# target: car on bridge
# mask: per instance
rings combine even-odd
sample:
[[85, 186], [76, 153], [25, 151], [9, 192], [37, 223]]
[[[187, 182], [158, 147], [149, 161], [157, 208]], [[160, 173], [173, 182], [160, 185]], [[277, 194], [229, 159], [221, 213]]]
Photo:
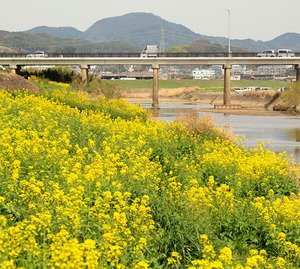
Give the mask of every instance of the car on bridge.
[[277, 52], [277, 56], [280, 57], [294, 57], [295, 55], [291, 50], [287, 49], [279, 49]]
[[143, 58], [156, 58], [158, 55], [159, 49], [158, 45], [147, 45], [143, 51], [141, 52], [140, 57]]
[[43, 51], [36, 51], [36, 52], [26, 55], [27, 58], [45, 58], [49, 56]]
[[274, 50], [264, 50], [256, 55], [258, 56], [256, 57], [276, 57], [276, 54]]

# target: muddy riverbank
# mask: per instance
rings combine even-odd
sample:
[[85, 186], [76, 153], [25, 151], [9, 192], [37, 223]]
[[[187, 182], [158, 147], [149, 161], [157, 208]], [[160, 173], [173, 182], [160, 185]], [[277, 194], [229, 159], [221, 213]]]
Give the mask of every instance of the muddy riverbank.
[[[184, 102], [188, 101], [200, 105], [207, 105], [200, 111], [219, 113], [241, 114], [256, 115], [275, 115], [286, 114], [290, 115], [299, 114], [299, 107], [296, 111], [288, 108], [282, 110], [274, 109], [282, 102], [280, 93], [274, 91], [256, 92], [250, 92], [243, 94], [239, 94], [231, 93], [231, 104], [239, 106], [239, 109], [215, 108], [215, 104], [217, 106], [223, 104], [223, 93], [219, 92], [206, 92], [192, 89], [182, 88], [176, 89], [163, 89], [159, 91], [159, 102]], [[143, 102], [147, 101], [151, 102], [152, 98], [152, 93], [148, 90], [128, 90], [122, 92], [123, 98], [132, 100], [135, 99], [135, 103]]]

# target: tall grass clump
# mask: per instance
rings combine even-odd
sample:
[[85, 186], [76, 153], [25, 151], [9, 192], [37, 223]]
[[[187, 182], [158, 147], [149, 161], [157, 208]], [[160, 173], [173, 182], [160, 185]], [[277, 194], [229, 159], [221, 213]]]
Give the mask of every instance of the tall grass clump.
[[290, 89], [284, 92], [283, 93], [283, 101], [287, 103], [293, 110], [298, 110], [296, 109], [300, 110], [299, 105], [300, 107], [300, 82], [296, 82], [291, 85]]
[[287, 111], [296, 113], [300, 113], [300, 84], [299, 82], [295, 82], [293, 83], [292, 83], [289, 89], [281, 93], [281, 97], [280, 102], [273, 107], [273, 110]]
[[217, 127], [214, 122], [212, 117], [210, 116], [206, 116], [200, 117], [196, 111], [193, 110], [186, 113], [182, 113], [180, 114], [176, 117], [175, 122], [179, 122], [186, 128], [189, 133], [196, 135], [201, 136], [204, 138], [215, 138], [220, 137], [224, 139], [233, 139], [233, 135], [231, 134], [229, 130], [226, 130], [222, 128]]
[[71, 85], [71, 88], [75, 91], [84, 91], [94, 96], [103, 96], [107, 98], [120, 98], [121, 96], [120, 92], [117, 86], [113, 84], [106, 82], [102, 81], [101, 79], [96, 76], [91, 75], [89, 79], [89, 82], [87, 83], [81, 81], [81, 78], [76, 78]]

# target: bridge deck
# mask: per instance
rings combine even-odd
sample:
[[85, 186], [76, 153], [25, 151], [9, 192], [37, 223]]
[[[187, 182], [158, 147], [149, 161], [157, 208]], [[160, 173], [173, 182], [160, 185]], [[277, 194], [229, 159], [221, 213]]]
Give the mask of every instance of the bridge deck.
[[0, 57], [0, 65], [11, 65], [13, 66], [18, 65], [22, 66], [27, 65], [78, 65], [82, 66], [97, 65], [120, 65], [127, 64], [150, 65], [300, 65], [300, 57], [163, 57], [151, 58], [129, 57], [55, 57], [37, 58], [15, 57]]

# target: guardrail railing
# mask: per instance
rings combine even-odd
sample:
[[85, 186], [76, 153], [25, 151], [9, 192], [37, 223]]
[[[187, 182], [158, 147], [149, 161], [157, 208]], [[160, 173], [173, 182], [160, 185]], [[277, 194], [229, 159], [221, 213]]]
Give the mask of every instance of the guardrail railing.
[[[47, 53], [47, 57], [52, 57], [56, 58], [63, 57], [69, 58], [71, 57], [80, 58], [87, 57], [112, 58], [114, 57], [119, 58], [123, 58], [140, 57], [140, 53], [122, 53], [124, 52], [116, 53], [92, 53], [87, 52], [83, 53]], [[158, 53], [156, 57], [229, 57], [229, 56], [228, 53], [219, 52], [221, 53], [177, 53]], [[28, 53], [6, 53], [0, 52], [0, 57], [5, 58], [3, 57], [14, 58], [24, 58], [28, 57]], [[230, 53], [230, 57], [258, 57], [258, 52], [246, 52], [244, 53]], [[294, 57], [300, 57], [300, 52], [294, 52]], [[43, 56], [38, 57], [30, 57], [33, 58], [43, 58]], [[277, 57], [279, 56], [274, 56]]]

